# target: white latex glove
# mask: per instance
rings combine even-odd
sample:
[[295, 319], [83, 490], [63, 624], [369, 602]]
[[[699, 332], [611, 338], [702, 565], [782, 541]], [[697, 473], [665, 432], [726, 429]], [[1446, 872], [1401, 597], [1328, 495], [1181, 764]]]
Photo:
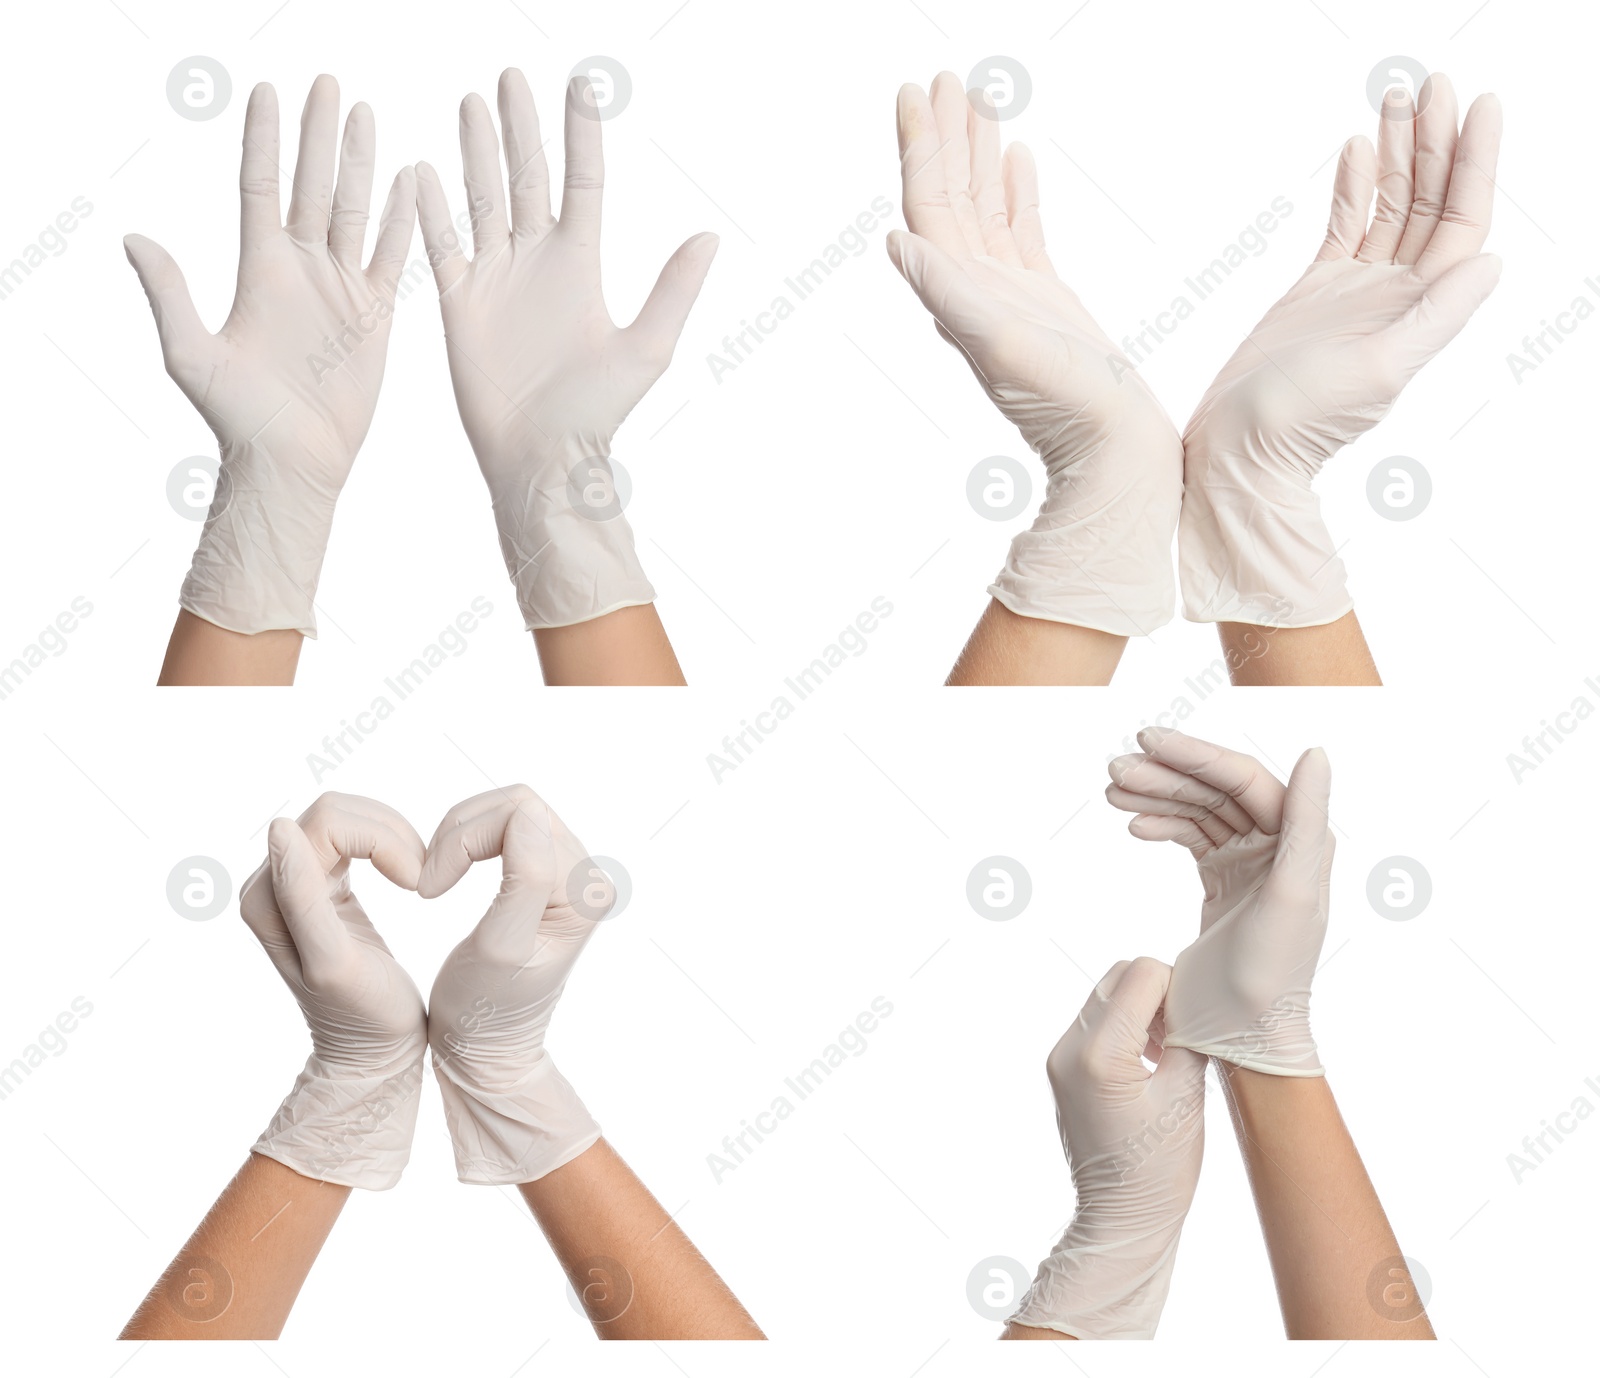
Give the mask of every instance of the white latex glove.
[[[1500, 260], [1480, 252], [1489, 230], [1501, 128], [1501, 106], [1491, 94], [1474, 101], [1457, 137], [1455, 96], [1448, 80], [1437, 73], [1424, 82], [1414, 120], [1409, 96], [1396, 90], [1381, 117], [1378, 153], [1363, 136], [1350, 140], [1339, 158], [1328, 235], [1312, 266], [1256, 326], [1204, 395], [1184, 434], [1185, 484], [1178, 545], [1185, 614], [1191, 620], [1296, 627], [1330, 624], [1353, 608], [1335, 546], [1311, 485], [1327, 459], [1382, 420], [1410, 379], [1457, 335], [1499, 280]], [[1377, 209], [1368, 222], [1376, 177]]]
[[616, 898], [611, 882], [589, 862], [581, 844], [530, 787], [517, 785], [487, 792], [457, 805], [444, 818], [430, 843], [417, 890], [425, 899], [446, 893], [476, 861], [502, 856], [503, 879], [500, 891], [479, 924], [450, 954], [436, 978], [430, 998], [430, 1041], [461, 1182], [478, 1184], [516, 1184], [536, 1180], [578, 1156], [600, 1138], [600, 1128], [544, 1049], [546, 1031], [573, 964]]
[[1143, 380], [1055, 272], [1045, 251], [1035, 164], [1024, 146], [1012, 142], [1001, 159], [998, 121], [975, 110], [956, 77], [946, 71], [935, 79], [929, 96], [914, 84], [901, 88], [897, 110], [905, 218], [912, 233], [891, 232], [887, 245], [890, 257], [995, 403], [1046, 465], [1046, 493], [1032, 528], [1018, 535], [990, 594], [1016, 614], [1124, 635], [1149, 633], [1172, 619], [1174, 600], [1171, 548], [1182, 492], [1182, 449], [1174, 426]]
[[425, 855], [421, 839], [401, 815], [375, 800], [332, 793], [322, 796], [295, 822], [280, 817], [269, 824], [268, 859], [241, 887], [240, 911], [299, 1003], [312, 1037], [313, 1051], [294, 1087], [252, 1150], [314, 1179], [377, 1190], [395, 1186], [409, 1157], [422, 1081], [428, 1022], [419, 991], [368, 920], [351, 888], [350, 860], [368, 857], [378, 871], [403, 889], [415, 890]]
[[484, 101], [474, 93], [461, 102], [460, 135], [475, 253], [470, 261], [463, 255], [438, 176], [430, 164], [418, 164], [418, 214], [440, 295], [450, 369], [460, 416], [490, 492], [502, 550], [528, 630], [575, 624], [623, 607], [651, 603], [656, 596], [639, 563], [630, 526], [617, 505], [610, 458], [614, 432], [667, 366], [719, 243], [714, 234], [695, 235], [672, 255], [635, 322], [621, 330], [611, 322], [601, 291], [600, 230], [603, 166], [600, 125], [588, 79], [575, 76], [566, 92], [565, 181], [559, 222], [550, 215], [548, 170], [531, 93], [521, 71], [508, 68], [499, 81], [499, 105], [510, 175], [510, 218], [495, 129]]
[[1128, 831], [1143, 840], [1179, 842], [1194, 855], [1204, 888], [1200, 936], [1178, 956], [1166, 1010], [1166, 1046], [1187, 1047], [1259, 1072], [1297, 1076], [1323, 1075], [1309, 1021], [1311, 987], [1327, 926], [1329, 887], [1335, 844], [1327, 819], [1331, 776], [1327, 755], [1318, 747], [1301, 755], [1286, 787], [1253, 758], [1174, 731], [1147, 728], [1137, 736], [1143, 752], [1113, 760], [1107, 798], [1116, 807], [1135, 814]]
[[337, 500], [372, 419], [384, 370], [396, 288], [410, 240], [414, 214], [414, 171], [404, 167], [392, 185], [370, 264], [360, 267], [374, 170], [373, 113], [364, 102], [351, 108], [334, 181], [339, 92], [333, 77], [322, 74], [313, 83], [302, 118], [300, 143], [287, 222], [280, 224], [278, 109], [273, 87], [257, 84], [246, 109], [241, 174], [241, 250], [235, 301], [220, 333], [208, 333], [193, 305], [182, 273], [164, 249], [140, 235], [123, 240], [155, 316], [167, 370], [219, 439], [221, 465], [214, 499], [180, 597], [182, 608], [218, 626], [246, 634], [287, 628], [315, 638], [314, 598]]
[[[1010, 1320], [1018, 1324], [1056, 1330], [1083, 1340], [1148, 1339], [1153, 1337], [1168, 1291], [1181, 1230], [1198, 1181], [1203, 1151], [1205, 1057], [1161, 1041], [1161, 1007], [1174, 973], [1165, 964], [1145, 957], [1116, 963], [1091, 993], [1078, 1017], [1050, 1054], [1047, 1067], [1057, 1106], [1057, 1119], [1078, 1199], [1072, 1221]], [[1156, 1064], [1153, 1072], [1143, 1064], [1141, 1054]]]

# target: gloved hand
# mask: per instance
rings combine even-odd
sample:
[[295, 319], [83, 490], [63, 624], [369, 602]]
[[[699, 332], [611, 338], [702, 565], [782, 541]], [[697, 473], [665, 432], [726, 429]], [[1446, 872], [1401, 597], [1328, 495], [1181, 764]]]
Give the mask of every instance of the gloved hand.
[[1001, 159], [998, 122], [973, 108], [985, 93], [964, 94], [958, 79], [947, 71], [935, 78], [930, 97], [914, 84], [902, 87], [897, 108], [904, 214], [911, 233], [891, 232], [887, 245], [890, 257], [998, 407], [1045, 463], [1047, 489], [1033, 527], [1015, 537], [1004, 568], [988, 591], [1015, 614], [1126, 635], [1150, 633], [1172, 618], [1174, 599], [1171, 547], [1181, 499], [1182, 451], [1174, 426], [1145, 383], [1056, 273], [1045, 251], [1036, 170], [1028, 150], [1013, 142]]
[[[1323, 523], [1312, 483], [1328, 458], [1382, 420], [1408, 381], [1455, 337], [1499, 281], [1500, 259], [1480, 252], [1489, 230], [1502, 115], [1495, 96], [1480, 96], [1468, 112], [1457, 141], [1455, 96], [1448, 80], [1437, 73], [1424, 82], [1414, 122], [1409, 97], [1397, 90], [1384, 108], [1377, 155], [1364, 137], [1350, 140], [1339, 157], [1328, 236], [1311, 267], [1256, 326], [1204, 395], [1184, 434], [1184, 501], [1178, 535], [1185, 615], [1195, 621], [1302, 627], [1331, 623], [1353, 608], [1333, 539]], [[1377, 212], [1367, 222], [1377, 175]]]
[[348, 114], [335, 184], [334, 147], [340, 95], [333, 77], [318, 76], [306, 103], [287, 223], [280, 225], [278, 112], [275, 91], [266, 83], [255, 86], [246, 111], [241, 175], [241, 248], [236, 296], [227, 321], [215, 336], [206, 330], [193, 305], [183, 275], [164, 248], [139, 235], [128, 235], [123, 243], [155, 314], [166, 369], [219, 439], [221, 463], [216, 492], [179, 600], [183, 608], [220, 627], [245, 634], [287, 628], [315, 638], [314, 598], [337, 500], [373, 416], [383, 372], [397, 284], [410, 241], [415, 199], [413, 169], [403, 168], [392, 185], [369, 266], [360, 267], [373, 176], [375, 144], [371, 109], [360, 102]]
[[[1161, 1007], [1174, 973], [1165, 964], [1143, 957], [1115, 964], [1091, 994], [1078, 1017], [1050, 1054], [1047, 1067], [1057, 1106], [1057, 1119], [1078, 1199], [1073, 1218], [1053, 1252], [1042, 1263], [1011, 1322], [1060, 1331], [1083, 1340], [1152, 1338], [1166, 1298], [1181, 1230], [1197, 1184], [1203, 1154], [1205, 1057], [1161, 1041]], [[1152, 1073], [1141, 1061], [1141, 1053], [1157, 1065]]]
[[611, 321], [602, 296], [599, 247], [603, 167], [600, 124], [587, 78], [576, 77], [567, 85], [565, 184], [559, 222], [550, 215], [547, 166], [531, 94], [521, 71], [509, 68], [500, 78], [499, 105], [510, 175], [510, 219], [493, 123], [481, 97], [469, 94], [461, 105], [460, 134], [475, 256], [464, 257], [437, 174], [426, 162], [418, 165], [418, 216], [440, 294], [450, 369], [460, 415], [490, 492], [502, 550], [528, 630], [570, 625], [655, 599], [636, 554], [631, 528], [617, 505], [609, 453], [618, 426], [667, 367], [719, 242], [711, 233], [693, 236], [669, 260], [634, 323], [620, 330]]
[[415, 890], [424, 859], [423, 842], [404, 817], [371, 798], [325, 793], [295, 822], [280, 817], [269, 824], [268, 859], [241, 887], [240, 912], [298, 1001], [312, 1037], [313, 1052], [291, 1092], [252, 1150], [313, 1179], [378, 1190], [395, 1186], [409, 1157], [422, 1081], [428, 1022], [420, 994], [366, 917], [350, 886], [350, 860], [368, 857], [379, 872], [402, 888]]
[[1116, 807], [1136, 814], [1128, 830], [1143, 840], [1179, 842], [1194, 854], [1204, 889], [1200, 936], [1178, 956], [1166, 1009], [1166, 1046], [1189, 1048], [1256, 1071], [1281, 1075], [1320, 1076], [1323, 1072], [1308, 1022], [1311, 987], [1328, 922], [1328, 894], [1335, 843], [1327, 822], [1331, 776], [1326, 753], [1315, 747], [1300, 756], [1286, 788], [1255, 759], [1173, 731], [1147, 727], [1137, 738], [1144, 752], [1114, 759], [1106, 798]]
[[590, 863], [581, 844], [531, 788], [519, 785], [487, 792], [457, 805], [445, 816], [429, 845], [417, 891], [427, 899], [447, 892], [476, 861], [502, 856], [503, 886], [481, 921], [451, 953], [436, 978], [430, 999], [430, 1041], [461, 1182], [511, 1185], [536, 1180], [578, 1156], [599, 1139], [601, 1130], [544, 1049], [546, 1031], [573, 964], [616, 898], [612, 882]]

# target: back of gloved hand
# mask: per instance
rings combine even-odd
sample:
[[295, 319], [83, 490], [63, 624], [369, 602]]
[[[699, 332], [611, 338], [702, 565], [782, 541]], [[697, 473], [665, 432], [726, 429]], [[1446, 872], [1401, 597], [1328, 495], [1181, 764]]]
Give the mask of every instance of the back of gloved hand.
[[[1353, 608], [1334, 541], [1323, 523], [1312, 483], [1327, 460], [1383, 419], [1409, 380], [1456, 336], [1499, 281], [1500, 261], [1480, 252], [1488, 234], [1501, 129], [1501, 107], [1492, 95], [1474, 101], [1457, 137], [1455, 96], [1448, 80], [1436, 73], [1423, 84], [1414, 121], [1408, 96], [1384, 105], [1377, 155], [1365, 137], [1349, 141], [1339, 160], [1328, 235], [1312, 266], [1252, 331], [1205, 393], [1184, 434], [1184, 499], [1178, 539], [1185, 614], [1190, 620], [1301, 627], [1331, 623]], [[1368, 222], [1376, 180], [1378, 207]]]
[[502, 857], [503, 885], [481, 921], [452, 952], [436, 977], [429, 1003], [429, 1036], [461, 1181], [470, 1183], [515, 1184], [536, 1180], [578, 1156], [601, 1136], [599, 1127], [545, 1050], [546, 1031], [573, 964], [614, 901], [614, 888], [562, 822], [530, 788], [519, 785], [487, 792], [461, 803], [445, 816], [429, 845], [417, 889], [425, 899], [447, 892], [477, 860]]
[[314, 598], [338, 497], [372, 420], [383, 375], [397, 285], [410, 240], [415, 198], [412, 168], [397, 174], [381, 219], [376, 246], [366, 270], [360, 266], [374, 171], [375, 142], [371, 109], [358, 102], [347, 119], [335, 183], [335, 145], [339, 100], [337, 83], [327, 75], [317, 77], [306, 102], [287, 223], [280, 223], [278, 107], [274, 88], [264, 83], [253, 89], [246, 112], [241, 173], [241, 247], [236, 296], [227, 320], [215, 336], [204, 328], [181, 273], [164, 249], [144, 236], [128, 235], [124, 244], [155, 315], [167, 371], [214, 431], [220, 446], [221, 465], [214, 499], [179, 599], [186, 611], [226, 629], [249, 634], [287, 628], [315, 638]]
[[1136, 814], [1128, 830], [1143, 840], [1179, 842], [1194, 855], [1204, 888], [1200, 936], [1178, 956], [1166, 1009], [1166, 1046], [1190, 1048], [1252, 1070], [1280, 1075], [1319, 1076], [1323, 1074], [1309, 1022], [1311, 987], [1326, 930], [1334, 839], [1327, 822], [1331, 776], [1326, 755], [1319, 747], [1303, 753], [1285, 787], [1255, 759], [1173, 731], [1146, 729], [1138, 735], [1143, 752], [1113, 760], [1107, 798], [1114, 806]]
[[548, 170], [532, 98], [522, 72], [510, 68], [500, 77], [499, 104], [510, 181], [509, 214], [495, 129], [482, 98], [469, 94], [460, 107], [460, 135], [475, 253], [464, 257], [436, 171], [427, 163], [418, 164], [418, 214], [440, 297], [451, 374], [460, 415], [490, 493], [502, 550], [528, 630], [576, 624], [656, 597], [638, 559], [630, 525], [620, 512], [610, 460], [612, 438], [623, 421], [668, 365], [719, 242], [709, 233], [692, 236], [669, 260], [634, 323], [619, 330], [607, 312], [601, 289], [600, 234], [603, 165], [600, 122], [587, 78], [575, 77], [566, 90], [565, 186], [559, 222], [550, 215]]
[[1029, 151], [1014, 142], [1001, 159], [999, 127], [983, 92], [964, 93], [954, 75], [941, 73], [928, 96], [911, 84], [900, 91], [898, 110], [904, 212], [911, 234], [895, 231], [887, 239], [890, 257], [995, 403], [1046, 465], [1046, 495], [1031, 529], [1018, 535], [990, 594], [1016, 614], [1124, 635], [1146, 634], [1171, 620], [1174, 600], [1171, 548], [1182, 492], [1182, 449], [1174, 426], [1138, 373], [1095, 322], [1074, 292], [1059, 280], [1045, 250], [1036, 170]]
[[350, 860], [367, 857], [383, 875], [404, 889], [415, 889], [425, 857], [421, 840], [404, 818], [380, 802], [355, 796], [324, 794], [295, 822], [280, 818], [269, 824], [268, 859], [241, 887], [240, 912], [296, 998], [312, 1036], [313, 1051], [293, 1089], [253, 1149], [308, 1177], [355, 1187], [384, 1190], [396, 1184], [410, 1155], [427, 1045], [427, 1017], [418, 990], [371, 924], [350, 887]]
[[[1162, 1042], [1162, 1005], [1174, 974], [1165, 964], [1143, 957], [1115, 964], [1090, 995], [1078, 1017], [1051, 1052], [1047, 1066], [1057, 1106], [1057, 1120], [1077, 1196], [1073, 1218], [1054, 1251], [1044, 1261], [1011, 1321], [1084, 1339], [1147, 1339], [1153, 1337], [1168, 1291], [1181, 1230], [1197, 1184], [1203, 1154], [1205, 1057]], [[1142, 1056], [1157, 1064], [1152, 1072]]]

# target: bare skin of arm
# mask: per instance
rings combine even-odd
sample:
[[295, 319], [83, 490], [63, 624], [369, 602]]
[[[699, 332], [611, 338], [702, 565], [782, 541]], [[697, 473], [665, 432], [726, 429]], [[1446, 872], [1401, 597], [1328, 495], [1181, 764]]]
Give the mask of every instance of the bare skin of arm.
[[181, 608], [175, 622], [158, 681], [160, 686], [292, 686], [304, 637], [296, 630], [277, 630], [251, 635], [225, 630]]
[[583, 1304], [597, 1334], [604, 1339], [765, 1339], [763, 1333], [709, 1264], [607, 1142], [601, 1139], [571, 1162], [519, 1188]]
[[1353, 610], [1328, 625], [1302, 628], [1277, 628], [1235, 623], [1218, 623], [1218, 633], [1233, 684], [1243, 686], [1378, 686], [1382, 682]]
[[1434, 1334], [1403, 1261], [1400, 1248], [1325, 1078], [1265, 1075], [1215, 1060], [1253, 1192], [1276, 1283], [1287, 1336], [1291, 1339], [1435, 1339]]
[[120, 1340], [235, 1339], [276, 1339], [319, 1253], [352, 1189], [307, 1178], [274, 1160], [252, 1153], [119, 1335]]
[[1013, 685], [1109, 685], [1128, 638], [1078, 626], [1017, 615], [992, 598], [945, 683], [949, 686]]
[[684, 685], [685, 679], [653, 603], [619, 609], [597, 618], [565, 627], [534, 630], [533, 634], [545, 683], [552, 686], [593, 685]]

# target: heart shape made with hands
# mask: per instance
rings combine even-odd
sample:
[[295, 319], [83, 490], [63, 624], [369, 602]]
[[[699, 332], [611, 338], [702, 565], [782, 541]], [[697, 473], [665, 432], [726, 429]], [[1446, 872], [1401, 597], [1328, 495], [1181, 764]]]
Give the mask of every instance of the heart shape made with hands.
[[[524, 784], [478, 794], [448, 811], [426, 848], [412, 825], [388, 805], [356, 795], [324, 794], [296, 821], [275, 819], [269, 829], [268, 858], [241, 888], [241, 913], [296, 998], [312, 1034], [313, 1057], [256, 1150], [327, 1181], [331, 1170], [393, 1185], [409, 1151], [423, 1051], [431, 1047], [463, 1180], [521, 1182], [544, 1174], [592, 1143], [600, 1131], [544, 1051], [544, 1036], [571, 969], [586, 943], [615, 904], [616, 888], [549, 806]], [[501, 857], [502, 885], [483, 917], [452, 950], [438, 972], [428, 1004], [368, 918], [351, 885], [350, 862], [364, 858], [396, 885], [431, 901], [453, 888], [476, 862]]]

